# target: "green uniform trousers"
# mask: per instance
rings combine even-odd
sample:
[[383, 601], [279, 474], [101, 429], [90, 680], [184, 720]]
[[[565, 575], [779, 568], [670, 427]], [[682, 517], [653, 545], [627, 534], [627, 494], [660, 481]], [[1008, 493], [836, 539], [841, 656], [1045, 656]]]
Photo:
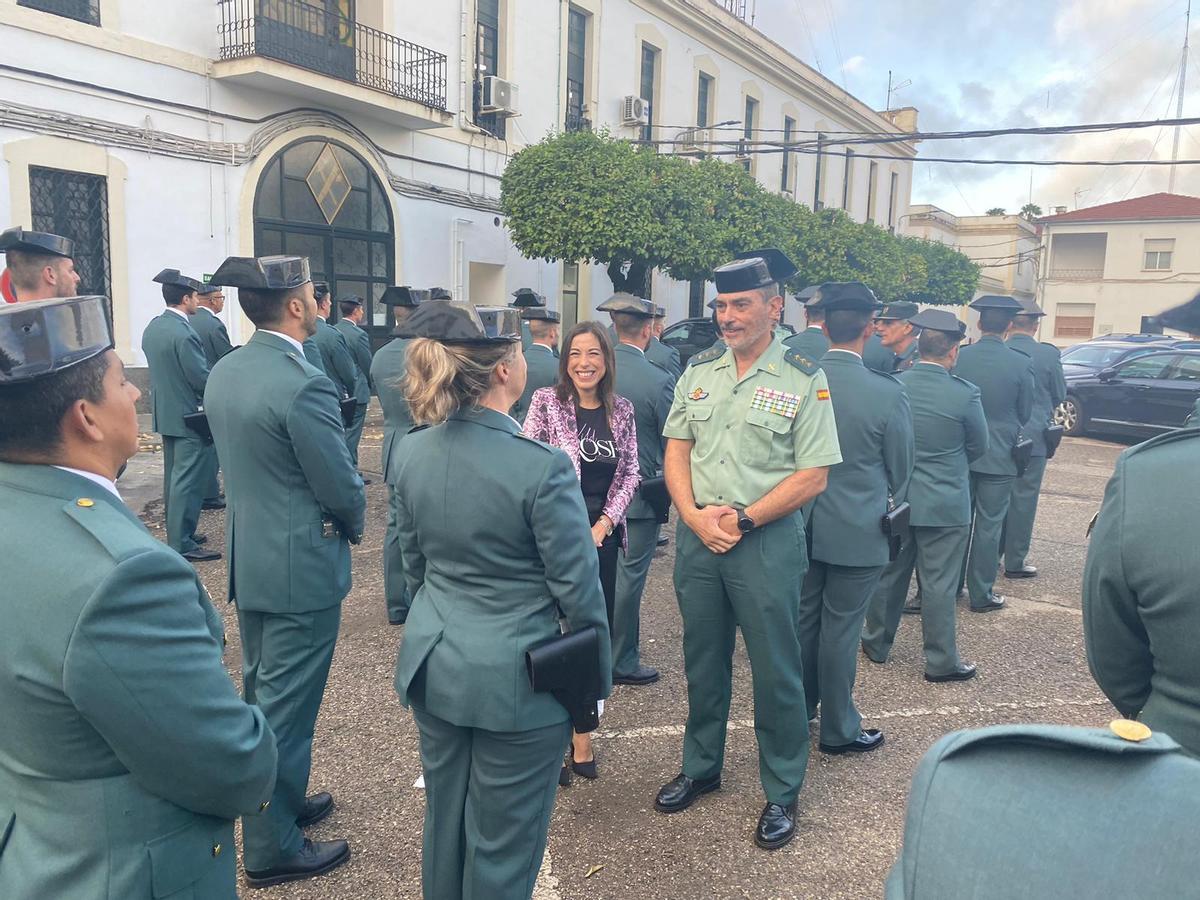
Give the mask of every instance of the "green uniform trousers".
[[759, 750], [760, 779], [767, 801], [787, 805], [795, 800], [802, 785], [810, 751], [800, 645], [797, 631], [800, 591], [807, 558], [802, 519], [798, 512], [744, 535], [733, 549], [724, 554], [711, 553], [685, 524], [678, 524], [674, 582], [683, 624], [683, 645], [689, 704], [683, 747], [683, 774], [697, 780], [720, 774], [723, 764], [727, 723], [731, 700], [732, 662], [737, 626], [741, 629], [752, 669], [755, 731]]
[[383, 553], [385, 603], [389, 622], [399, 624], [405, 621], [411, 605], [411, 600], [405, 579], [397, 523], [397, 515], [398, 495], [389, 483], [388, 489], [389, 505]]
[[970, 472], [970, 489], [973, 514], [973, 526], [969, 541], [969, 550], [964, 551], [959, 586], [966, 585], [972, 607], [985, 605], [992, 595], [1000, 558], [1002, 532], [1007, 514], [1014, 476]]
[[1048, 460], [1044, 457], [1034, 457], [1030, 461], [1024, 475], [1017, 477], [1013, 482], [1009, 508], [1005, 521], [1003, 546], [1004, 568], [1009, 571], [1019, 570], [1024, 566], [1030, 548], [1041, 485]]
[[346, 443], [354, 466], [358, 468], [358, 453], [368, 405], [359, 403], [355, 408], [354, 416], [350, 425], [346, 430]]
[[203, 492], [203, 502], [218, 500], [221, 496], [221, 490], [218, 477], [219, 469], [219, 462], [215, 446], [210, 443], [207, 447], [209, 451], [208, 466], [208, 473], [205, 488]]
[[311, 764], [312, 738], [339, 630], [341, 605], [307, 613], [271, 613], [237, 610], [243, 650], [243, 683], [246, 702], [259, 706], [276, 737], [279, 757], [277, 783], [267, 812], [243, 819], [244, 865], [249, 872], [273, 867], [300, 849], [304, 838], [295, 821], [304, 811]]
[[862, 719], [853, 701], [859, 643], [867, 607], [884, 568], [880, 566], [861, 567], [837, 565], [811, 560], [802, 585], [799, 616], [799, 634], [803, 664], [804, 695], [807, 700], [806, 718], [811, 719], [816, 714], [818, 702], [821, 710], [821, 744], [828, 746], [839, 746], [851, 743], [860, 736]]
[[627, 519], [625, 524], [627, 546], [619, 551], [613, 623], [613, 675], [630, 675], [640, 667], [640, 609], [643, 592], [656, 549], [659, 526], [656, 519]]
[[863, 651], [876, 663], [885, 663], [889, 657], [900, 621], [914, 566], [918, 574], [922, 593], [921, 617], [926, 673], [933, 675], [949, 674], [959, 665], [956, 643], [956, 612], [955, 597], [961, 563], [969, 535], [969, 525], [944, 527], [912, 526], [910, 539], [906, 541], [898, 558], [885, 569], [871, 602], [862, 635]]
[[179, 554], [198, 549], [194, 537], [210, 473], [210, 463], [215, 457], [215, 450], [198, 436], [163, 436], [164, 472], [164, 502], [168, 545]]
[[527, 900], [531, 897], [547, 843], [547, 834], [557, 793], [559, 772], [571, 735], [570, 721], [527, 731], [505, 733], [453, 725], [413, 703], [413, 715], [420, 734], [420, 752], [425, 781], [426, 809], [423, 837], [422, 879], [424, 900]]

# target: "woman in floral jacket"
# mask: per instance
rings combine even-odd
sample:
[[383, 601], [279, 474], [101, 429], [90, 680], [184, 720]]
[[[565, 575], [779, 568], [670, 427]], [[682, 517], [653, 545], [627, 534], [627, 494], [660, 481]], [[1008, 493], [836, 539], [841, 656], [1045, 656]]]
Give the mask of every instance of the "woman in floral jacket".
[[[561, 354], [557, 385], [534, 391], [524, 426], [525, 435], [563, 449], [571, 460], [579, 480], [599, 557], [601, 582], [611, 631], [614, 603], [618, 547], [624, 545], [626, 511], [640, 482], [634, 409], [630, 401], [614, 394], [615, 364], [613, 349], [605, 329], [594, 322], [582, 322], [567, 334]], [[574, 736], [571, 769], [585, 778], [598, 777], [588, 734]], [[565, 765], [563, 783], [570, 779]]]

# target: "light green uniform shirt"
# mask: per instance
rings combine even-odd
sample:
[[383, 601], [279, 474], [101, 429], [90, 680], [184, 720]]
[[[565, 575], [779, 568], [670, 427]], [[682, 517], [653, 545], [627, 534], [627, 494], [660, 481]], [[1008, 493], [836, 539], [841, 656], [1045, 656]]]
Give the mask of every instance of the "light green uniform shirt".
[[811, 361], [774, 340], [739, 381], [733, 352], [727, 349], [710, 362], [697, 356], [676, 384], [672, 408], [663, 431], [665, 437], [694, 441], [690, 459], [693, 494], [698, 505], [753, 504], [795, 471], [838, 464], [842, 459], [825, 374]]

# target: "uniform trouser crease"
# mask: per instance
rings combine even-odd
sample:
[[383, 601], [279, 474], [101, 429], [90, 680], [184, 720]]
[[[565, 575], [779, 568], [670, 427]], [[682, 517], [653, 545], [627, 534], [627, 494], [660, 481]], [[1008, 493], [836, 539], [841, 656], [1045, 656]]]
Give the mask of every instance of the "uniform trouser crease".
[[972, 472], [970, 476], [974, 521], [966, 563], [965, 581], [972, 607], [985, 606], [992, 595], [999, 565], [1001, 533], [1008, 510], [1014, 476]]
[[1009, 508], [1005, 521], [1003, 551], [1005, 570], [1018, 571], [1025, 565], [1030, 548], [1041, 486], [1047, 463], [1046, 457], [1033, 457], [1024, 474], [1013, 481]]
[[357, 467], [359, 463], [359, 457], [358, 452], [368, 406], [367, 404], [358, 404], [355, 408], [354, 416], [350, 425], [346, 430], [346, 443], [354, 465]]
[[615, 675], [630, 675], [640, 667], [640, 607], [645, 585], [655, 552], [659, 527], [656, 519], [628, 519], [626, 523], [627, 535], [627, 547], [621, 551], [617, 570], [615, 604], [613, 620], [613, 670]]
[[205, 491], [210, 474], [210, 464], [215, 458], [215, 451], [199, 437], [163, 435], [164, 454], [164, 496], [167, 538], [168, 545], [181, 554], [197, 549], [194, 534], [198, 524]]

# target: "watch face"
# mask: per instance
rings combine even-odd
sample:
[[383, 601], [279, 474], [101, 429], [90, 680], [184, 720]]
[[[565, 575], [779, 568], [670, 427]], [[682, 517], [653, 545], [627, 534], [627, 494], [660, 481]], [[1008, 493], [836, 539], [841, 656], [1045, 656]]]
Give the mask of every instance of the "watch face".
[[753, 520], [749, 516], [741, 515], [738, 520], [738, 524], [739, 530], [743, 533], [747, 533], [753, 530], [754, 526]]

